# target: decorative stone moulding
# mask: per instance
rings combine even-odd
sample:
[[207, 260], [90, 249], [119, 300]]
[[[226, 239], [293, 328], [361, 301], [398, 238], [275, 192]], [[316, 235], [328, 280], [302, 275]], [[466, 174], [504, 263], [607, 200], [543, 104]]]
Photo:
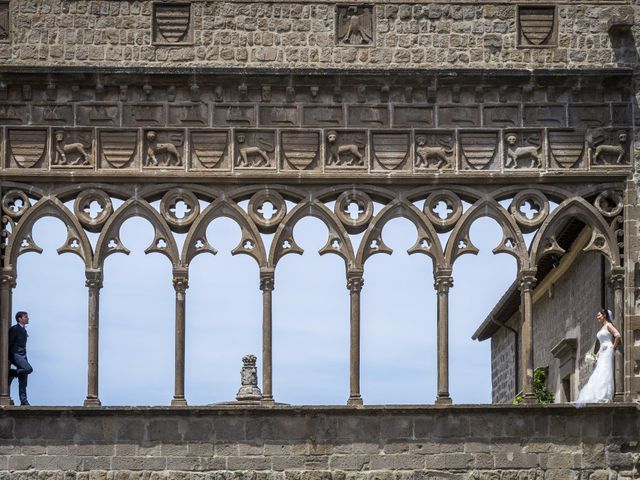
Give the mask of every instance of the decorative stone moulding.
[[190, 3], [154, 3], [153, 8], [152, 31], [152, 37], [154, 45], [189, 45], [193, 43], [193, 23]]
[[557, 8], [553, 6], [527, 5], [519, 5], [517, 11], [518, 45], [522, 47], [531, 47], [536, 48], [553, 47], [557, 46], [557, 31], [558, 27], [557, 14]]

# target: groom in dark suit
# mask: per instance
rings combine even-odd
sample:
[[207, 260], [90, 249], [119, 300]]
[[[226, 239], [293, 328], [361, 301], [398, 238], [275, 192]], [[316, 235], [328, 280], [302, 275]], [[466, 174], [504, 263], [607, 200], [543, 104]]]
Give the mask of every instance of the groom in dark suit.
[[23, 311], [18, 311], [15, 317], [17, 323], [10, 328], [9, 333], [9, 360], [16, 368], [11, 368], [9, 372], [9, 386], [13, 378], [17, 377], [19, 382], [19, 392], [20, 404], [24, 406], [28, 406], [27, 393], [27, 377], [34, 370], [28, 362], [26, 349], [28, 334], [25, 326], [29, 323], [28, 313]]

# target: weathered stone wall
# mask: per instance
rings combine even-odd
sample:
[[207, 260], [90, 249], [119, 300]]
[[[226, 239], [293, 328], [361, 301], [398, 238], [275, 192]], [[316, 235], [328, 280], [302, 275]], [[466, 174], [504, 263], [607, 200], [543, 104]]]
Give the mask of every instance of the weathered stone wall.
[[[506, 328], [500, 328], [491, 338], [491, 364], [492, 386], [492, 403], [501, 404], [507, 404], [512, 402], [517, 392], [516, 379], [516, 363], [514, 360], [517, 354], [516, 343], [516, 334], [512, 331]], [[510, 327], [517, 331], [516, 325], [519, 324], [515, 316], [506, 324]]]
[[196, 66], [224, 67], [365, 69], [429, 68], [529, 69], [552, 68], [593, 68], [633, 66], [636, 58], [634, 44], [613, 39], [608, 30], [612, 19], [628, 20], [633, 17], [633, 8], [625, 2], [605, 1], [559, 4], [556, 16], [557, 26], [553, 48], [521, 48], [519, 44], [516, 22], [517, 7], [513, 4], [493, 4], [434, 2], [427, 4], [374, 2], [372, 41], [363, 46], [341, 45], [336, 25], [337, 10], [334, 4], [321, 2], [297, 3], [267, 2], [192, 2], [190, 32], [184, 45], [172, 46], [154, 44], [152, 30], [152, 1], [117, 1], [13, 0], [11, 4], [11, 38], [9, 43], [0, 44], [0, 60], [5, 65], [67, 66], [74, 65], [126, 67], [131, 66], [149, 66], [182, 68]]
[[37, 479], [147, 479], [151, 478], [289, 480], [313, 479], [324, 480], [424, 479], [473, 480], [539, 479], [552, 480], [586, 479], [629, 480], [640, 474], [640, 416], [636, 405], [577, 408], [563, 406], [537, 407], [454, 407], [444, 410], [437, 407], [373, 407], [361, 409], [314, 407], [239, 408], [225, 407], [178, 409], [134, 409], [74, 410], [4, 409], [0, 417], [0, 468], [4, 478]]

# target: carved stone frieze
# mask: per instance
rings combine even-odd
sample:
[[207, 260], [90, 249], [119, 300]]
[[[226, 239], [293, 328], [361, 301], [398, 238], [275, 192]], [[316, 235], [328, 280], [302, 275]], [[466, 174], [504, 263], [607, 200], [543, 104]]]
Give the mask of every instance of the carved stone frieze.
[[[162, 175], [164, 170], [183, 170], [197, 175], [230, 176], [281, 173], [285, 179], [303, 171], [307, 177], [360, 172], [382, 177], [388, 173], [423, 176], [468, 174], [477, 171], [490, 171], [500, 175], [554, 173], [569, 169], [572, 174], [611, 173], [630, 168], [631, 141], [619, 139], [631, 137], [632, 107], [625, 95], [625, 76], [575, 81], [568, 77], [514, 78], [506, 82], [478, 79], [421, 77], [399, 78], [332, 77], [288, 78], [285, 83], [268, 78], [219, 78], [206, 82], [199, 78], [147, 76], [135, 83], [129, 77], [105, 76], [82, 80], [53, 74], [48, 81], [20, 81], [8, 75], [0, 83], [0, 129], [2, 133], [2, 168], [12, 172], [32, 170], [59, 177], [69, 174], [95, 175], [119, 169], [126, 175]], [[66, 138], [55, 140], [60, 131]], [[72, 159], [66, 158], [65, 145]]]
[[275, 131], [260, 130], [254, 131], [248, 131], [242, 130], [235, 133], [235, 157], [234, 166], [238, 168], [244, 168], [249, 169], [260, 168], [275, 169], [276, 136]]
[[118, 104], [114, 103], [90, 103], [86, 104], [77, 104], [76, 111], [76, 119], [78, 125], [87, 126], [110, 126], [115, 127], [120, 126], [120, 110]]
[[459, 136], [461, 168], [464, 170], [499, 170], [499, 165], [497, 161], [498, 155], [498, 132], [461, 132]]
[[28, 105], [23, 103], [0, 103], [0, 124], [9, 125], [24, 125], [29, 123]]
[[43, 104], [32, 104], [31, 116], [32, 124], [37, 125], [51, 125], [64, 126], [73, 125], [73, 106], [68, 104], [50, 103]]
[[587, 134], [589, 161], [593, 167], [619, 165], [623, 166], [629, 163], [629, 155], [631, 139], [630, 131], [619, 129], [590, 129]]
[[509, 130], [504, 132], [504, 165], [505, 169], [539, 169], [544, 167], [544, 139], [543, 132], [538, 130]]
[[584, 168], [585, 135], [583, 131], [569, 130], [554, 130], [548, 130], [548, 141], [550, 156], [552, 162], [550, 166], [552, 168], [566, 169], [573, 168]]
[[15, 128], [11, 128], [7, 130], [6, 147], [6, 153], [7, 157], [6, 164], [8, 168], [16, 167], [25, 169], [36, 168], [42, 168], [47, 157], [48, 135], [47, 129], [36, 129], [28, 128], [21, 129]]
[[416, 170], [426, 169], [437, 170], [455, 168], [456, 148], [454, 131], [417, 131], [415, 135], [415, 158], [414, 163]]
[[227, 131], [215, 130], [190, 130], [190, 153], [191, 157], [189, 167], [196, 170], [201, 169], [212, 170], [210, 169], [230, 170], [230, 153], [229, 134]]
[[193, 103], [170, 105], [168, 107], [168, 125], [175, 126], [194, 126], [205, 127], [209, 125], [209, 112], [208, 105], [203, 103], [195, 102]]
[[53, 136], [53, 147], [51, 155], [52, 160], [51, 165], [55, 168], [94, 168], [95, 162], [93, 130], [89, 129], [55, 129]]
[[406, 160], [409, 158], [411, 146], [409, 133], [404, 132], [392, 133], [383, 133], [375, 132], [371, 134], [371, 150], [374, 161], [373, 170], [405, 170], [412, 165]]
[[100, 151], [99, 164], [100, 168], [105, 169], [126, 169], [135, 168], [138, 164], [138, 150], [139, 146], [138, 141], [138, 134], [137, 130], [127, 130], [104, 130], [99, 133], [99, 153]]
[[249, 127], [256, 125], [256, 110], [254, 106], [250, 105], [215, 105], [213, 120], [213, 126], [226, 126]]
[[359, 131], [347, 131], [329, 130], [325, 132], [325, 168], [330, 169], [366, 169], [368, 164], [366, 151], [367, 141], [365, 132]]
[[185, 144], [185, 133], [181, 130], [145, 130], [144, 134], [143, 153], [143, 166], [154, 168], [184, 168]]
[[306, 131], [283, 131], [281, 134], [280, 150], [282, 159], [281, 164], [281, 168], [285, 170], [313, 170], [318, 168], [318, 162], [320, 147], [320, 139], [321, 133], [317, 131], [304, 130]]

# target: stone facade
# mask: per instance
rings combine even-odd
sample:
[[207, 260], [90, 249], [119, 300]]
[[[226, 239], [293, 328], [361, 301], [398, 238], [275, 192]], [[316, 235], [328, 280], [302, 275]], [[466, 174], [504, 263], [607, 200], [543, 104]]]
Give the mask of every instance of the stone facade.
[[217, 407], [184, 410], [168, 409], [54, 409], [4, 411], [0, 417], [0, 476], [9, 479], [156, 479], [227, 480], [231, 479], [278, 480], [320, 479], [325, 480], [507, 480], [514, 479], [555, 480], [586, 479], [629, 480], [637, 477], [640, 466], [640, 417], [637, 406], [619, 405], [578, 409], [571, 407], [452, 407], [446, 410], [436, 407], [393, 408], [389, 407], [359, 409], [316, 407], [295, 408], [277, 407], [272, 409]]
[[529, 48], [518, 26], [517, 15], [527, 15], [514, 4], [469, 2], [392, 3], [380, 1], [371, 3], [369, 39], [341, 41], [340, 12], [332, 3], [320, 2], [298, 3], [276, 2], [191, 2], [191, 12], [184, 13], [189, 31], [184, 37], [170, 36], [170, 41], [158, 41], [152, 1], [97, 1], [30, 0], [11, 2], [11, 43], [0, 44], [0, 58], [5, 66], [74, 66], [149, 67], [186, 69], [191, 67], [293, 69], [441, 69], [461, 68], [480, 69], [556, 69], [634, 67], [633, 45], [610, 38], [611, 25], [628, 25], [635, 14], [629, 3], [616, 1], [552, 2], [558, 6], [550, 19], [555, 30], [540, 48]]

